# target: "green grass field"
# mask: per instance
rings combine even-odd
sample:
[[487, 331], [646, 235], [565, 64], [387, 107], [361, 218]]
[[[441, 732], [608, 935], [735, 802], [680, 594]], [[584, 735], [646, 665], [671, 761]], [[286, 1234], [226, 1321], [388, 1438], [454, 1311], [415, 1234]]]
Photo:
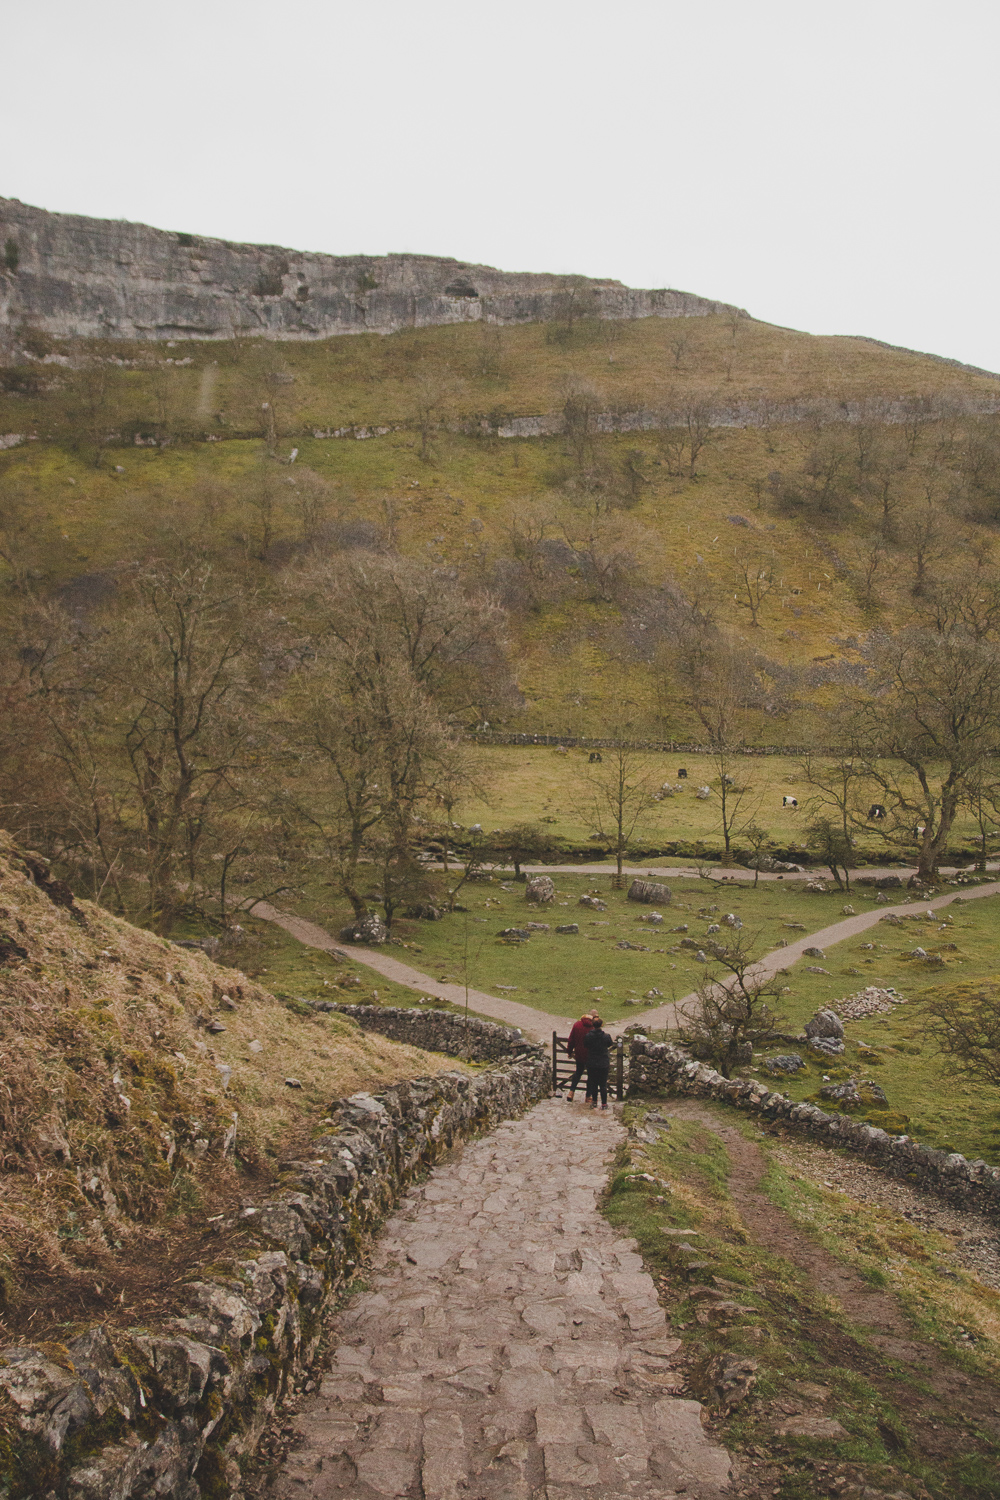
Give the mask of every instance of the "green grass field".
[[[573, 749], [562, 755], [555, 747], [479, 746], [475, 752], [480, 782], [489, 789], [489, 800], [472, 798], [460, 808], [466, 826], [479, 823], [488, 830], [524, 821], [540, 823], [552, 836], [577, 846], [588, 843], [589, 829], [581, 812], [588, 794], [589, 751]], [[666, 782], [678, 787], [677, 770], [685, 767], [689, 776], [683, 790], [652, 806], [638, 827], [633, 842], [638, 847], [654, 848], [670, 842], [701, 843], [717, 851], [723, 847], [717, 788], [706, 801], [698, 800], [696, 788], [718, 782], [718, 772], [710, 757], [673, 752], [651, 752], [643, 758], [643, 771], [654, 787]], [[805, 780], [801, 764], [793, 758], [777, 756], [739, 758], [737, 780], [750, 788], [741, 806], [733, 841], [737, 848], [742, 842], [738, 831], [752, 819], [768, 830], [773, 845], [805, 852], [815, 790]], [[858, 864], [891, 864], [916, 855], [915, 846], [889, 844], [873, 831], [859, 834], [855, 854]], [[951, 837], [954, 846], [970, 848], [977, 831], [969, 818], [958, 818]], [[785, 795], [798, 799], [798, 809], [782, 806]], [[692, 862], [689, 857], [673, 861], [683, 865]]]
[[[393, 932], [405, 946], [394, 954], [433, 980], [461, 983], [570, 1019], [596, 1007], [610, 1022], [619, 1022], [692, 992], [707, 970], [679, 945], [682, 936], [705, 941], [709, 925], [731, 911], [740, 918], [761, 954], [841, 921], [845, 904], [860, 912], [875, 908], [874, 892], [858, 887], [850, 894], [807, 895], [797, 883], [766, 882], [756, 887], [702, 880], [677, 882], [661, 927], [639, 920], [650, 909], [627, 901], [606, 876], [558, 875], [556, 905], [539, 911], [524, 901], [524, 886], [512, 881], [466, 886], [462, 892], [467, 909], [436, 922], [397, 920]], [[791, 965], [783, 979], [782, 1028], [795, 1034], [817, 1010], [873, 984], [896, 989], [907, 1001], [888, 1016], [847, 1023], [848, 1051], [839, 1062], [809, 1061], [806, 1070], [774, 1084], [798, 1100], [813, 1095], [828, 1077], [871, 1076], [885, 1089], [891, 1111], [908, 1117], [907, 1130], [917, 1138], [993, 1162], [1000, 1161], [1000, 1099], [994, 1089], [949, 1078], [921, 1027], [920, 998], [941, 986], [996, 975], [1000, 897], [955, 902], [928, 922], [918, 901], [902, 927], [879, 922], [867, 932], [824, 950], [825, 959], [803, 958]], [[267, 936], [266, 956], [255, 970], [265, 984], [308, 998], [369, 999], [376, 990], [382, 1003], [415, 1004], [418, 996], [362, 968], [304, 948], [282, 934]], [[348, 916], [315, 890], [305, 896], [297, 909], [334, 933]], [[548, 921], [553, 931], [533, 934], [526, 943], [508, 944], [497, 933], [530, 920]], [[927, 968], [909, 956], [918, 945], [931, 954], [941, 949], [944, 968]], [[595, 892], [608, 904], [603, 914], [578, 905], [580, 894]], [[555, 925], [578, 922], [579, 935], [556, 935]], [[645, 952], [618, 948], [622, 940], [649, 948]], [[828, 975], [807, 972], [813, 965], [829, 970]]]

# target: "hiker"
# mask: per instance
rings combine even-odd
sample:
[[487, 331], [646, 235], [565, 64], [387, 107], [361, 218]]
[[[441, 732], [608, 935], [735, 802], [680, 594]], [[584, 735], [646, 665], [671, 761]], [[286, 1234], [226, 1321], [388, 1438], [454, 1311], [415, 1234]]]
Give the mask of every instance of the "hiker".
[[610, 1052], [613, 1038], [603, 1030], [603, 1023], [601, 1017], [596, 1015], [592, 1017], [592, 1024], [585, 1037], [585, 1042], [587, 1053], [587, 1079], [586, 1098], [591, 1108], [597, 1108], [598, 1091], [601, 1097], [601, 1110], [606, 1111], [608, 1107], [607, 1101], [608, 1083], [610, 1068]]
[[586, 1070], [588, 1058], [586, 1043], [586, 1037], [593, 1024], [595, 1013], [591, 1012], [583, 1015], [573, 1026], [566, 1043], [566, 1053], [575, 1060], [575, 1071], [569, 1086], [567, 1103], [572, 1103], [575, 1091]]

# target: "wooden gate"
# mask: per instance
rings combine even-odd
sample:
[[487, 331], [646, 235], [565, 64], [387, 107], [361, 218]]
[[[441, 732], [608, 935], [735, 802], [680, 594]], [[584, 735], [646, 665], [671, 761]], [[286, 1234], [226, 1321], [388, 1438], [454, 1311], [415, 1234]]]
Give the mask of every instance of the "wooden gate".
[[[552, 1036], [552, 1086], [554, 1092], [560, 1092], [569, 1084], [576, 1070], [575, 1059], [566, 1052], [567, 1036], [562, 1037], [553, 1031]], [[624, 1099], [624, 1046], [622, 1038], [618, 1038], [616, 1045], [616, 1058], [614, 1070], [614, 1082], [612, 1086], [615, 1098], [620, 1101]]]

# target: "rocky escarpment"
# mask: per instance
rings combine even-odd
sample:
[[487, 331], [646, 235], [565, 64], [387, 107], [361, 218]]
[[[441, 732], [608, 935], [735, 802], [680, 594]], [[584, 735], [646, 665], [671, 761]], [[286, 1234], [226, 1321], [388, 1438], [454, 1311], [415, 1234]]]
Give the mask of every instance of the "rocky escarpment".
[[728, 305], [676, 290], [635, 290], [615, 281], [530, 273], [510, 273], [446, 258], [419, 255], [335, 256], [163, 231], [145, 225], [49, 212], [14, 200], [0, 199], [0, 335], [26, 324], [52, 336], [128, 339], [218, 339], [243, 334], [278, 339], [306, 339], [480, 320], [503, 324], [545, 320], [563, 313], [617, 319], [706, 315], [730, 310]]

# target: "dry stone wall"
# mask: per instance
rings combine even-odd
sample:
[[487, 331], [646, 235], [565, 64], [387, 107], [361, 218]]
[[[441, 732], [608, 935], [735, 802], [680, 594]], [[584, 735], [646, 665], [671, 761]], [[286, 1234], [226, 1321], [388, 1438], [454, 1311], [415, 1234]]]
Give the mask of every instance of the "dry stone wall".
[[[333, 1106], [337, 1126], [309, 1146], [309, 1160], [284, 1163], [284, 1186], [268, 1204], [241, 1210], [224, 1229], [250, 1230], [235, 1262], [190, 1281], [184, 1289], [185, 1310], [165, 1327], [117, 1331], [95, 1326], [65, 1345], [22, 1345], [0, 1349], [0, 1495], [5, 1500], [142, 1500], [155, 1495], [177, 1500], [222, 1500], [241, 1492], [240, 1458], [251, 1451], [294, 1374], [315, 1357], [327, 1308], [354, 1272], [370, 1240], [407, 1185], [456, 1145], [518, 1115], [551, 1090], [544, 1049], [515, 1038], [506, 1053], [498, 1052], [500, 1027], [472, 1020], [482, 1055], [499, 1057], [492, 1068], [475, 1076], [453, 1072], [403, 1083], [376, 1095], [358, 1094]], [[454, 1034], [431, 1014], [413, 1011], [405, 1039], [434, 1050], [437, 1035], [451, 1048]]]
[[441, 257], [402, 254], [340, 256], [229, 242], [193, 234], [162, 231], [145, 225], [49, 212], [14, 200], [0, 198], [0, 332], [25, 322], [52, 335], [132, 339], [211, 339], [232, 337], [234, 332], [277, 339], [305, 339], [481, 320], [510, 325], [552, 318], [571, 283], [577, 306], [603, 318], [699, 316], [730, 310], [728, 305], [672, 289], [636, 290], [615, 281], [530, 273], [511, 273]]
[[777, 1121], [804, 1132], [828, 1145], [846, 1148], [866, 1156], [876, 1167], [970, 1210], [1000, 1220], [1000, 1171], [981, 1160], [970, 1163], [965, 1157], [928, 1148], [904, 1136], [898, 1137], [846, 1115], [826, 1113], [812, 1104], [794, 1102], [757, 1081], [729, 1079], [670, 1045], [635, 1037], [630, 1044], [630, 1093], [674, 1093], [721, 1100], [762, 1119]]
[[438, 1051], [480, 1062], [490, 1062], [519, 1055], [534, 1055], [535, 1045], [526, 1041], [520, 1030], [446, 1011], [371, 1005], [336, 1005], [329, 1008], [356, 1021], [363, 1029], [430, 1051]]

